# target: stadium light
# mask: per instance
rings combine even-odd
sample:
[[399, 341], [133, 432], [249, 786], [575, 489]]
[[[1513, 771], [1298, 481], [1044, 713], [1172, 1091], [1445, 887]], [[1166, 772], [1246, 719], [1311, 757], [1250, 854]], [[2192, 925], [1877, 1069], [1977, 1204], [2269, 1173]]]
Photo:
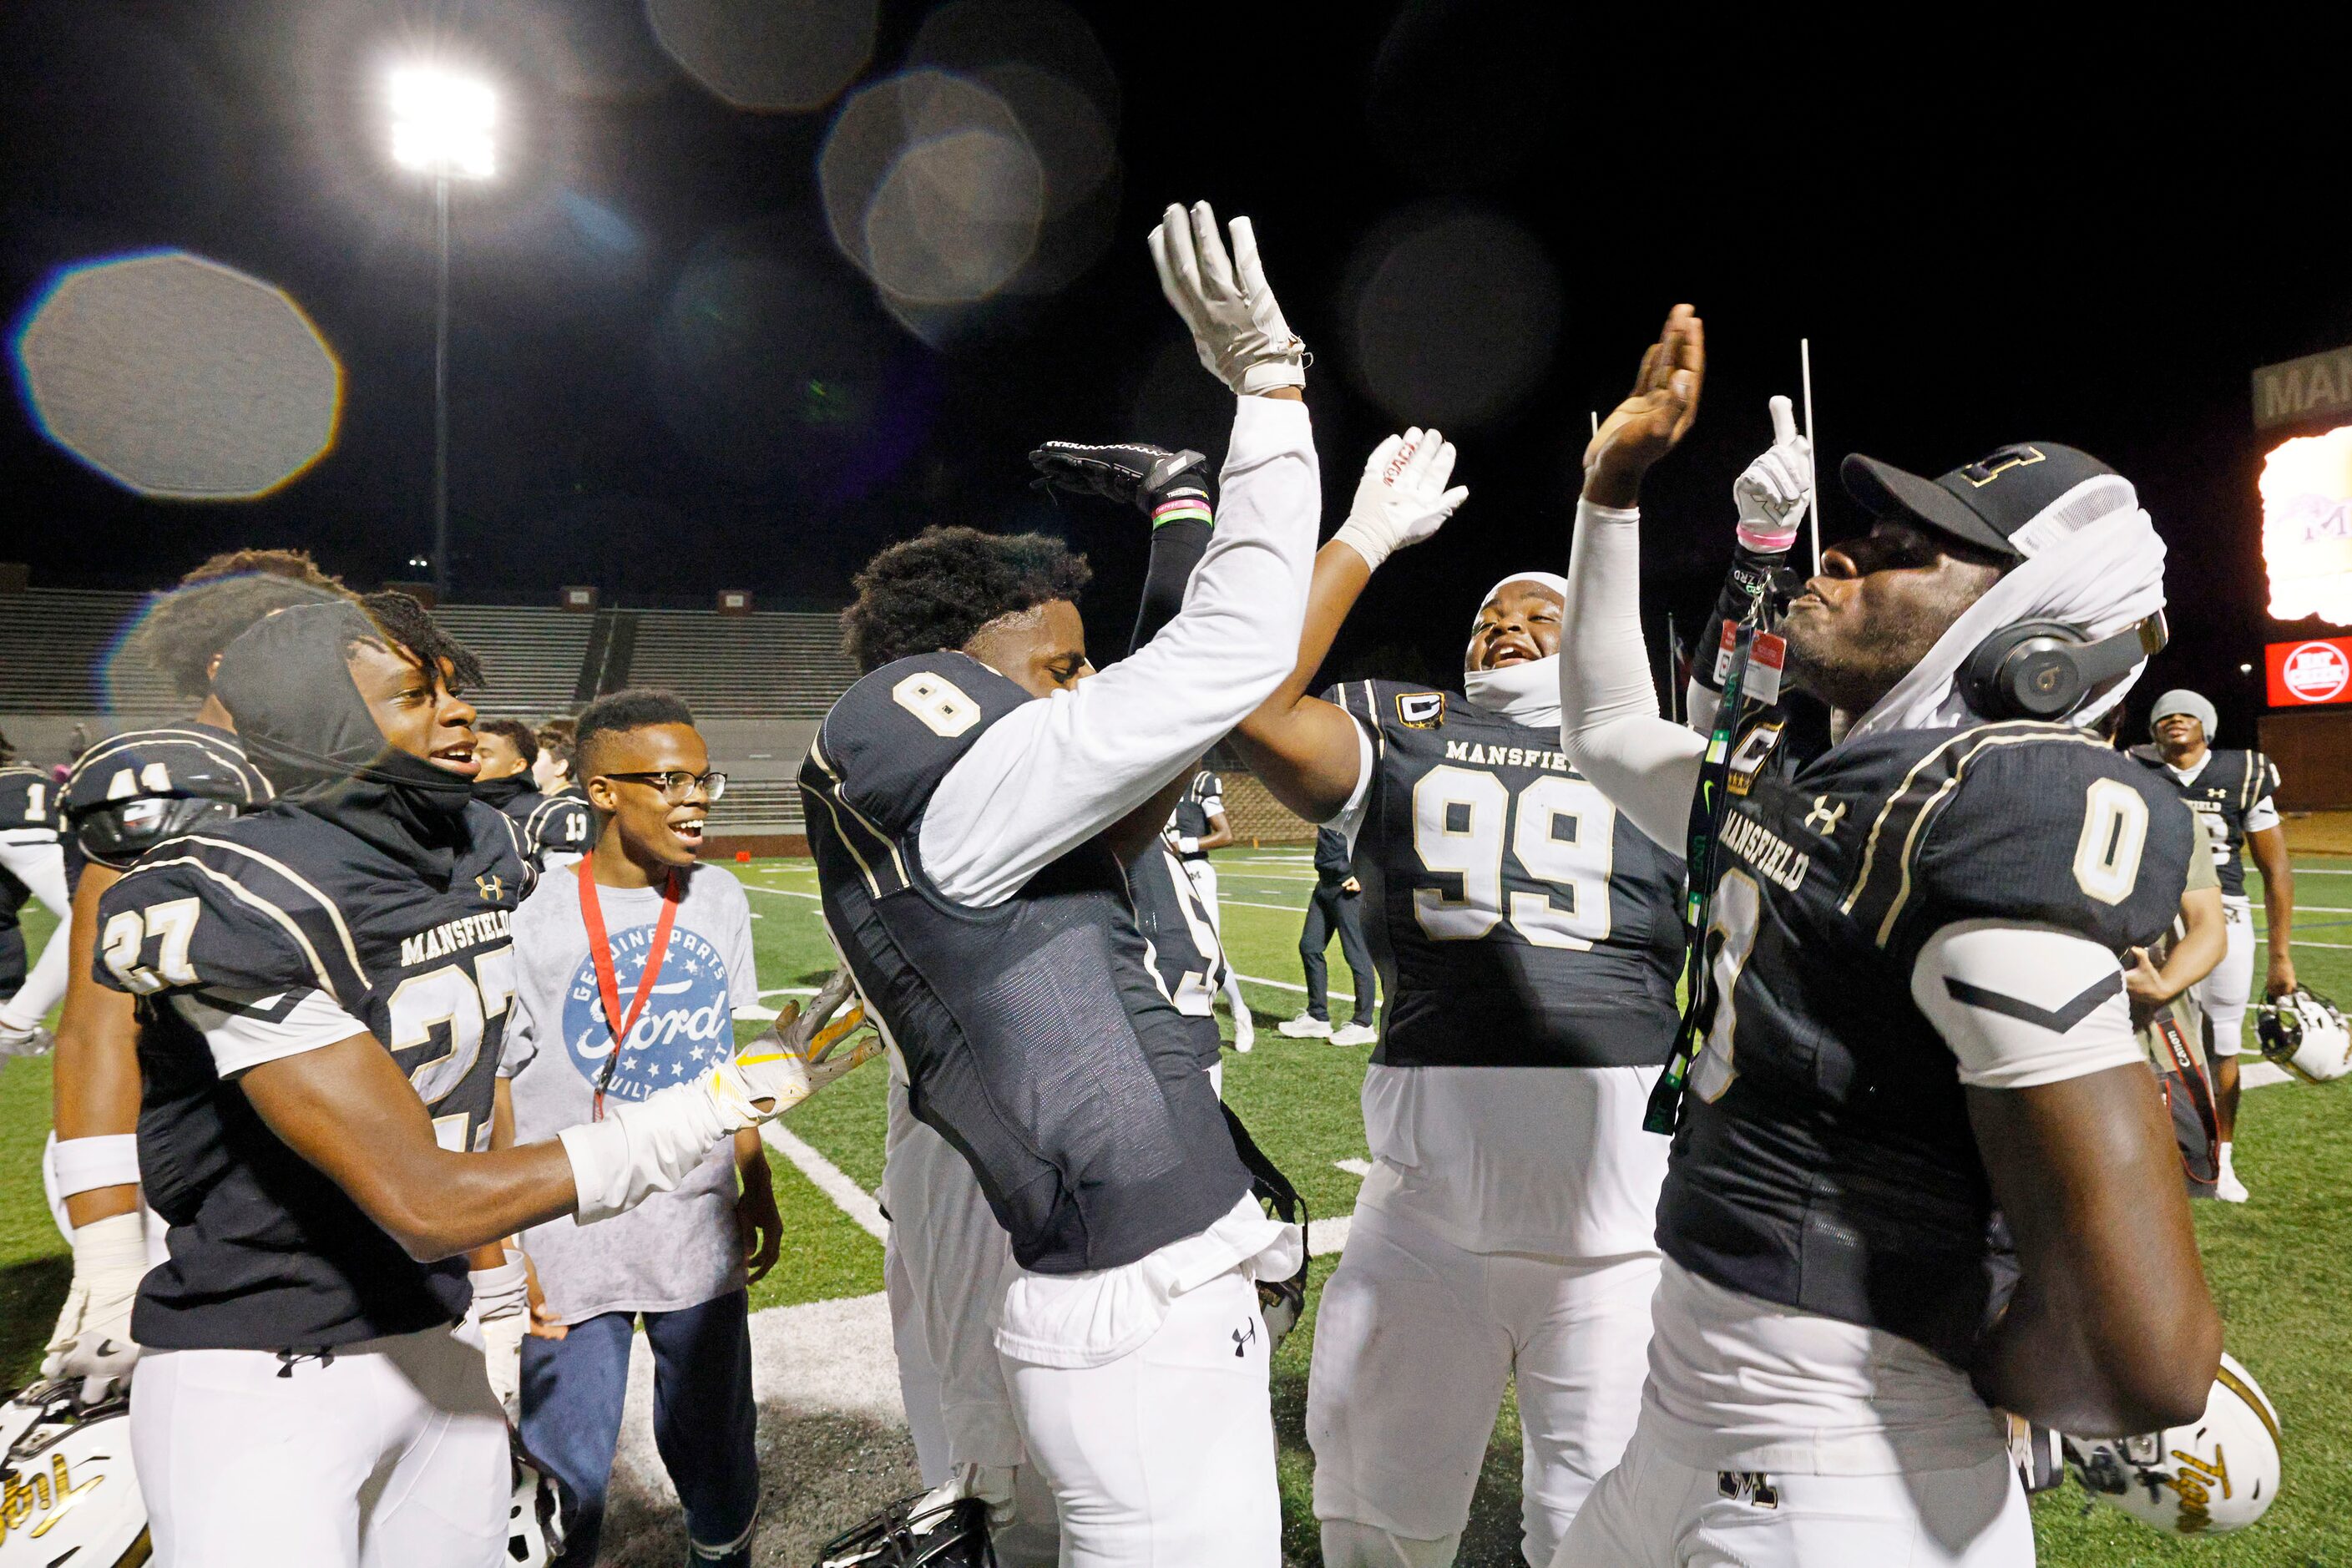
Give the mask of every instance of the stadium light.
[[416, 65], [395, 68], [391, 75], [392, 154], [401, 166], [440, 178], [483, 179], [496, 174], [493, 135], [497, 107], [495, 94], [486, 82], [431, 66]]
[[417, 64], [396, 68], [391, 74], [392, 155], [400, 166], [433, 176], [436, 211], [436, 251], [432, 578], [437, 597], [446, 600], [449, 594], [447, 500], [448, 186], [452, 179], [484, 180], [497, 172], [493, 136], [497, 114], [497, 99], [488, 82], [436, 66]]

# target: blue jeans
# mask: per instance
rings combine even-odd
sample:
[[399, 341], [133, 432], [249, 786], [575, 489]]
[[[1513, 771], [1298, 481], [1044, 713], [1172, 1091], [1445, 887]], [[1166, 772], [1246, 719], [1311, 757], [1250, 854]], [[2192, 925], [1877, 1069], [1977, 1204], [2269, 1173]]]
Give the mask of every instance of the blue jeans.
[[[759, 1482], [746, 1291], [737, 1290], [684, 1310], [641, 1314], [655, 1363], [654, 1428], [657, 1450], [682, 1501], [698, 1560], [748, 1561], [748, 1536], [757, 1510]], [[621, 1425], [632, 1347], [633, 1314], [614, 1311], [573, 1324], [563, 1340], [525, 1338], [521, 1357], [521, 1436], [527, 1447], [562, 1482], [568, 1504], [566, 1548], [559, 1568], [588, 1568], [596, 1559], [606, 1496]]]

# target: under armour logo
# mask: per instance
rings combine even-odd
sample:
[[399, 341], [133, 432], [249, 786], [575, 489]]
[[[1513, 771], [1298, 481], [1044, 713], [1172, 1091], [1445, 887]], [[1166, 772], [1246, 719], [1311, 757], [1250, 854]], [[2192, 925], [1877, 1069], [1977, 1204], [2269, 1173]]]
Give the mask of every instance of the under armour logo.
[[1815, 796], [1811, 809], [1804, 819], [1805, 828], [1824, 837], [1832, 837], [1841, 824], [1849, 808], [1847, 803], [1840, 802], [1832, 805], [1827, 795]]
[[1235, 1355], [1239, 1359], [1244, 1356], [1246, 1348], [1256, 1338], [1256, 1323], [1254, 1320], [1243, 1327], [1233, 1331], [1230, 1336], [1236, 1345]]
[[505, 887], [502, 879], [495, 874], [486, 874], [476, 878], [478, 889], [485, 901], [497, 902], [502, 896]]

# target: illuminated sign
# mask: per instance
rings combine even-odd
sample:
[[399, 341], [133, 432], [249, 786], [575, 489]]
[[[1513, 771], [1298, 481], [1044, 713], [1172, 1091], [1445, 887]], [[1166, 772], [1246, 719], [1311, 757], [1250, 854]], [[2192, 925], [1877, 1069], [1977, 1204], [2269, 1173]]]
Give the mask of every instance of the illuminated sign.
[[2266, 650], [2267, 682], [2270, 704], [2274, 708], [2352, 702], [2352, 637], [2268, 644]]
[[2269, 615], [2275, 620], [2291, 621], [2316, 616], [2335, 625], [2352, 626], [2352, 426], [2319, 436], [2288, 440], [2267, 454], [2258, 485], [2263, 505], [2263, 550], [2269, 583]]
[[2352, 413], [2352, 345], [2258, 369], [2252, 374], [2256, 430]]

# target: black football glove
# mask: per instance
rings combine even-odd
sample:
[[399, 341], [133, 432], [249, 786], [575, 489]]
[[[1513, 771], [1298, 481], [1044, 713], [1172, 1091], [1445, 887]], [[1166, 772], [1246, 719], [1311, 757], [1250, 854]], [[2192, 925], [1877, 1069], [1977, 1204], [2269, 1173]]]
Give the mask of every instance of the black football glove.
[[1204, 454], [1191, 449], [1174, 450], [1142, 443], [1098, 445], [1050, 441], [1029, 454], [1031, 462], [1041, 476], [1040, 484], [1075, 493], [1097, 495], [1117, 502], [1134, 505], [1148, 516], [1171, 497], [1192, 491], [1210, 500], [1213, 479]]

